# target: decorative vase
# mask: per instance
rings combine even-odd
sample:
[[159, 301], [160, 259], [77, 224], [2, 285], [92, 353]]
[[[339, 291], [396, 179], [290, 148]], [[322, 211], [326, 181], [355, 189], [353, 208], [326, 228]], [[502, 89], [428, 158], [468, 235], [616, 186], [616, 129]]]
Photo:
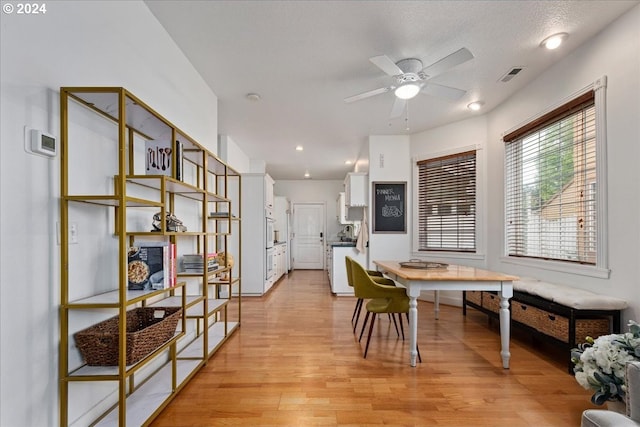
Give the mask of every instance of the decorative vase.
[[626, 404], [624, 401], [616, 400], [609, 400], [611, 401], [607, 401], [607, 408], [608, 410], [620, 413], [624, 415], [626, 415]]

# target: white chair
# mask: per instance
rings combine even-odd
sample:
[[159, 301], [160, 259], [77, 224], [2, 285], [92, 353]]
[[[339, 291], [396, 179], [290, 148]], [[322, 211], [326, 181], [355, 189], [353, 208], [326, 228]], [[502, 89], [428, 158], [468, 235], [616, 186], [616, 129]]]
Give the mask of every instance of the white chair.
[[612, 411], [599, 409], [593, 409], [585, 410], [582, 415], [581, 427], [640, 427], [640, 360], [633, 362], [629, 362], [626, 367], [626, 382], [627, 386], [626, 399], [626, 415]]

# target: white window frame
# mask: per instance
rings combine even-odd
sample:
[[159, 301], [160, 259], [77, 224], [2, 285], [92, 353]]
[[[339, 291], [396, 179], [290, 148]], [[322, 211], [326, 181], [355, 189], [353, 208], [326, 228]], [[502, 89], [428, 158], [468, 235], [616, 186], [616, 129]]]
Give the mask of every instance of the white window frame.
[[[508, 256], [506, 222], [503, 227], [504, 234], [502, 262], [535, 268], [599, 278], [609, 278], [610, 273], [608, 247], [608, 231], [607, 175], [606, 93], [607, 77], [603, 76], [584, 88], [561, 101], [557, 104], [516, 126], [502, 135], [505, 135], [545, 114], [590, 91], [594, 90], [594, 98], [596, 133], [596, 174], [597, 178], [596, 187], [596, 261], [595, 265], [580, 264], [554, 260], [547, 260]], [[506, 206], [507, 197], [505, 184], [505, 193], [504, 197], [505, 203], [503, 215], [507, 219]], [[505, 183], [507, 178], [505, 170]]]

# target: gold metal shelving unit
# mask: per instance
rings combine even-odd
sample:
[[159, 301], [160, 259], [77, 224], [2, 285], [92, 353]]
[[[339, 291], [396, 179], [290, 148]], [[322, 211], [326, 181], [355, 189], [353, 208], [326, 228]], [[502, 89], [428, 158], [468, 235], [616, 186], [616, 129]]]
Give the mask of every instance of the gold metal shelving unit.
[[[63, 87], [60, 92], [61, 118], [61, 174], [60, 227], [61, 265], [59, 379], [61, 427], [73, 424], [135, 426], [148, 425], [239, 326], [241, 321], [241, 278], [234, 272], [240, 272], [240, 211], [241, 179], [238, 173], [123, 87]], [[183, 316], [173, 337], [134, 365], [126, 366], [126, 324], [119, 321], [118, 366], [87, 366], [74, 345], [73, 333], [115, 315], [124, 320], [128, 310], [141, 306], [156, 307], [182, 307]], [[220, 266], [217, 270], [183, 274], [177, 265], [177, 284], [167, 289], [136, 291], [128, 290], [127, 253], [129, 247], [144, 239], [174, 244], [179, 255], [189, 253], [207, 254], [222, 251], [234, 253], [235, 267]], [[145, 141], [170, 140], [163, 163], [169, 165], [165, 176], [145, 174]], [[149, 231], [152, 214], [160, 212], [162, 219], [168, 213], [178, 211], [191, 220], [188, 232], [169, 231], [164, 223], [159, 231]], [[84, 225], [84, 239], [70, 240], [69, 231], [79, 222]], [[180, 143], [183, 155], [176, 155]]]

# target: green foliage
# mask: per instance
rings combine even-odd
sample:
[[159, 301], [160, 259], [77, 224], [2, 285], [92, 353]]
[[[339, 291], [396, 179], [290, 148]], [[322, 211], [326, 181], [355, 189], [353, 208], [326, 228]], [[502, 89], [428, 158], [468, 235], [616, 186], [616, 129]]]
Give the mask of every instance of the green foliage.
[[538, 178], [535, 183], [528, 188], [532, 208], [540, 208], [561, 192], [566, 185], [574, 178], [574, 162], [573, 157], [574, 141], [573, 124], [566, 119], [541, 130], [539, 137], [540, 142], [537, 169]]

